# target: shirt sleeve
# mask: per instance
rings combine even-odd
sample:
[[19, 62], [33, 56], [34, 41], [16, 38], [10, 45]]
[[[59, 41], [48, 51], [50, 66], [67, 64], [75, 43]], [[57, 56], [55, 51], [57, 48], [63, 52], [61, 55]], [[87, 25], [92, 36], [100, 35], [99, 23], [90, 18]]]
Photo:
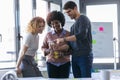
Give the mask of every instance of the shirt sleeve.
[[79, 31], [78, 31], [77, 35], [76, 33], [75, 35], [77, 39], [78, 40], [87, 38], [88, 30], [90, 26], [89, 21], [86, 17], [82, 17], [82, 18], [80, 21], [79, 20], [77, 24], [79, 25], [77, 26]]
[[27, 34], [24, 38], [23, 44], [28, 47], [30, 46], [30, 42], [31, 38], [30, 34]]

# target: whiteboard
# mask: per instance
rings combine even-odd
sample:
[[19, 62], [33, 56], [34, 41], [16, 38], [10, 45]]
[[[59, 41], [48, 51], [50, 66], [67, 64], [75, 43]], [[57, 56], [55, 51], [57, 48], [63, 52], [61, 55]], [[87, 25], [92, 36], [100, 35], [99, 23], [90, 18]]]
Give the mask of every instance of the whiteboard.
[[93, 42], [92, 40], [93, 44], [92, 42], [93, 46], [93, 53], [95, 58], [105, 58], [103, 57], [108, 58], [109, 58], [113, 57], [114, 53], [113, 44], [113, 26], [112, 22], [93, 22], [91, 23], [92, 27], [92, 34]]

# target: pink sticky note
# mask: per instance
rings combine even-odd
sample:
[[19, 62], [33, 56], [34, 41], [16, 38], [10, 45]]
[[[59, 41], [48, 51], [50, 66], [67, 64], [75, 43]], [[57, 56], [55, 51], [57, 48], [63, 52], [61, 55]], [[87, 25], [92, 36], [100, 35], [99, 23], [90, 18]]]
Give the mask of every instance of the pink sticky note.
[[99, 28], [99, 31], [104, 31], [104, 29], [101, 25]]

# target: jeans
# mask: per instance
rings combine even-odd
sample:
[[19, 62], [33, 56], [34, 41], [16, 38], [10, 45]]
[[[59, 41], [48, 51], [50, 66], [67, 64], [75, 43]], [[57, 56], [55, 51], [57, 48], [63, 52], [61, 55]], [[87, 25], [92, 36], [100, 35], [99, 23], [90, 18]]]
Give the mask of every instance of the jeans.
[[70, 62], [68, 62], [62, 65], [58, 66], [56, 66], [48, 62], [47, 63], [48, 77], [51, 78], [69, 78], [70, 68]]
[[82, 78], [91, 77], [92, 64], [93, 60], [93, 55], [91, 52], [89, 55], [85, 55], [74, 57], [72, 57], [72, 66], [73, 74], [75, 78]]
[[41, 72], [37, 66], [37, 64], [32, 56], [25, 55], [22, 61], [22, 64], [20, 66], [22, 71], [23, 77], [42, 77], [42, 76]]

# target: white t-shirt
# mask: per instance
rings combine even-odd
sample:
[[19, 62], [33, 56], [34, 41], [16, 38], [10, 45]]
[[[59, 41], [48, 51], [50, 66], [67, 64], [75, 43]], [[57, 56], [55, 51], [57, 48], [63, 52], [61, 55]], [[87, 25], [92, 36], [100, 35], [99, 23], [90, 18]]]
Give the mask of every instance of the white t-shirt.
[[39, 35], [33, 35], [32, 33], [28, 33], [25, 38], [23, 44], [28, 47], [28, 48], [25, 54], [26, 55], [34, 56], [38, 48], [39, 42]]

